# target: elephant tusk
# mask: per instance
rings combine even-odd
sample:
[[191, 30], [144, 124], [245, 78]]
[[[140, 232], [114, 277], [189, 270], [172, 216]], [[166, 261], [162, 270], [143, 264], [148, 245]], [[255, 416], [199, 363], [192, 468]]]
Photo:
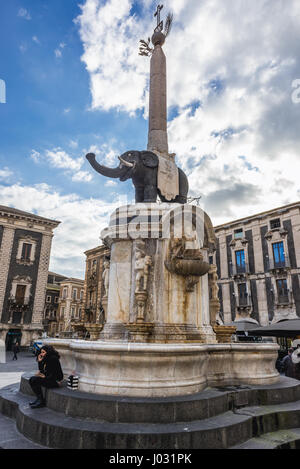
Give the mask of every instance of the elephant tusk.
[[132, 163], [130, 163], [124, 160], [119, 156], [118, 157], [118, 158], [123, 165], [129, 167], [129, 168], [133, 168], [135, 165]]

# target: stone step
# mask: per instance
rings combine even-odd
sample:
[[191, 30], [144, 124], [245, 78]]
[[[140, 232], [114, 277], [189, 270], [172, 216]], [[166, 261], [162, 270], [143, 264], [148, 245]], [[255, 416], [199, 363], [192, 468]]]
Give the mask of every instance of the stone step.
[[269, 449], [300, 449], [300, 428], [293, 428], [286, 430], [281, 430], [274, 432], [270, 432], [263, 435], [259, 437], [253, 438], [241, 444], [234, 446], [229, 449]]
[[213, 418], [195, 421], [169, 424], [143, 424], [111, 423], [71, 417], [47, 408], [35, 409], [30, 409], [28, 396], [11, 389], [1, 390], [0, 401], [0, 410], [8, 412], [15, 415], [18, 430], [27, 438], [31, 439], [44, 446], [53, 448], [78, 449], [170, 449], [181, 448], [185, 449], [202, 448], [225, 448], [234, 444], [236, 440], [236, 432], [241, 436], [243, 441], [251, 438], [251, 420], [248, 416], [238, 415], [230, 411]]
[[[70, 390], [65, 387], [46, 391], [47, 407], [55, 411], [60, 412], [72, 417], [87, 418], [94, 420], [102, 420], [113, 423], [172, 423], [206, 419], [246, 405], [269, 405], [300, 400], [300, 382], [283, 377], [276, 385], [264, 386], [229, 386], [221, 388], [211, 388], [196, 394], [178, 397], [158, 398], [133, 398], [117, 396], [105, 396]], [[24, 374], [21, 379], [20, 390], [23, 394], [33, 395], [29, 383], [30, 374]]]
[[300, 427], [300, 401], [273, 406], [259, 406], [247, 407], [207, 419], [168, 424], [141, 424], [115, 423], [70, 417], [47, 408], [37, 409], [30, 409], [28, 396], [16, 391], [16, 387], [11, 386], [7, 389], [1, 391], [0, 403], [2, 411], [7, 411], [10, 406], [15, 417], [19, 431], [27, 437], [44, 446], [55, 448], [84, 448], [123, 449], [151, 448], [164, 449], [180, 448], [187, 449], [197, 449], [230, 448], [247, 441], [250, 446], [256, 444], [261, 447], [267, 444], [261, 439], [263, 434]]
[[[80, 448], [93, 449], [206, 449], [229, 448], [244, 444], [266, 446], [262, 436], [274, 432], [300, 428], [300, 400], [281, 403], [284, 391], [288, 399], [297, 396], [298, 382], [283, 380], [280, 385], [261, 388], [259, 392], [251, 388], [247, 390], [248, 402], [255, 399], [264, 400], [268, 405], [245, 406], [245, 389], [238, 391], [236, 386], [224, 388], [220, 390], [207, 390], [221, 393], [222, 397], [231, 395], [235, 404], [232, 409], [207, 418], [193, 418], [191, 409], [186, 421], [152, 422], [136, 421], [136, 415], [131, 418], [131, 422], [121, 421], [108, 421], [105, 414], [99, 414], [97, 419], [84, 417], [82, 409], [78, 411], [79, 416], [67, 415], [68, 402], [74, 398], [73, 408], [86, 400], [87, 396], [96, 401], [109, 403], [107, 396], [93, 396], [66, 389], [51, 390], [47, 395], [48, 401], [56, 398], [61, 401], [59, 405], [60, 412], [49, 408], [31, 409], [29, 405], [30, 395], [19, 392], [19, 385], [12, 385], [0, 390], [0, 412], [16, 420], [18, 430], [26, 437], [43, 446], [70, 449]], [[147, 415], [142, 409], [142, 405], [147, 408], [147, 399], [132, 399], [115, 397], [110, 400], [133, 405], [134, 401], [140, 403], [140, 416]], [[160, 399], [150, 400], [153, 412], [157, 403], [160, 413], [164, 411], [163, 403], [166, 404], [170, 398], [165, 401]], [[190, 402], [193, 400], [176, 398], [174, 402]], [[207, 406], [212, 405], [207, 394], [205, 401]], [[23, 387], [29, 385], [24, 377]], [[64, 401], [66, 413], [62, 413]], [[274, 406], [269, 402], [277, 402]]]
[[15, 420], [9, 418], [5, 416], [0, 414], [0, 449], [49, 449], [49, 448], [39, 445], [28, 439], [23, 436], [17, 429]]

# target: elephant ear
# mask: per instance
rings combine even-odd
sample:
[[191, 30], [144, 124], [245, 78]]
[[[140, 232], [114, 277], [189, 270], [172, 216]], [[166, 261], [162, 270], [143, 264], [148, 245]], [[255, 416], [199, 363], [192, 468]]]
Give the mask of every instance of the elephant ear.
[[156, 168], [157, 167], [159, 162], [158, 157], [155, 153], [148, 151], [145, 151], [141, 152], [141, 159], [143, 163], [146, 167], [152, 168]]

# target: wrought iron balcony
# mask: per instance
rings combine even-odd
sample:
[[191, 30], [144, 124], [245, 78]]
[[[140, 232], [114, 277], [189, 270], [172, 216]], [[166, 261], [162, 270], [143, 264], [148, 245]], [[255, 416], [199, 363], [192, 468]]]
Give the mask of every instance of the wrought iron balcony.
[[268, 270], [280, 270], [289, 269], [290, 267], [290, 261], [288, 256], [285, 256], [284, 259], [281, 259], [277, 261], [273, 259], [269, 259], [268, 262]]
[[236, 277], [237, 276], [243, 276], [249, 273], [249, 267], [248, 263], [245, 263], [241, 265], [231, 265], [229, 271], [230, 269], [230, 276]]

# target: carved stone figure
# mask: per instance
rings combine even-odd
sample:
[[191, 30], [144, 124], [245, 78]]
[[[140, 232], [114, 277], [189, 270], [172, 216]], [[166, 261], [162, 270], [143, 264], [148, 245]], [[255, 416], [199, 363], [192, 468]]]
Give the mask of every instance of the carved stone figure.
[[151, 256], [146, 256], [139, 250], [137, 250], [136, 254], [135, 265], [135, 269], [136, 273], [135, 282], [136, 287], [135, 288], [135, 293], [142, 292], [147, 290], [147, 283], [149, 270], [152, 263]]
[[108, 295], [109, 282], [109, 278], [110, 264], [108, 259], [107, 258], [104, 262], [103, 266], [104, 268], [102, 275], [103, 282], [104, 288], [104, 292], [103, 297], [107, 297]]
[[194, 287], [199, 282], [199, 277], [205, 275], [210, 270], [210, 265], [203, 260], [203, 256], [201, 252], [197, 247], [197, 243], [195, 235], [192, 235], [188, 233], [181, 238], [171, 238], [169, 245], [169, 250], [167, 258], [165, 261], [165, 266], [169, 272], [186, 277], [186, 291], [190, 292], [194, 291]]
[[117, 168], [108, 168], [99, 164], [96, 160], [95, 154], [91, 153], [87, 154], [86, 157], [93, 168], [100, 174], [110, 178], [119, 178], [121, 182], [131, 178], [135, 189], [135, 199], [136, 203], [147, 202], [155, 203], [158, 195], [163, 202], [178, 203], [182, 204], [187, 203], [188, 185], [188, 181], [184, 172], [178, 167], [179, 189], [179, 193], [174, 199], [168, 200], [162, 195], [161, 191], [158, 187], [158, 173], [159, 159], [157, 155], [150, 151], [128, 151], [119, 157], [120, 163]]

